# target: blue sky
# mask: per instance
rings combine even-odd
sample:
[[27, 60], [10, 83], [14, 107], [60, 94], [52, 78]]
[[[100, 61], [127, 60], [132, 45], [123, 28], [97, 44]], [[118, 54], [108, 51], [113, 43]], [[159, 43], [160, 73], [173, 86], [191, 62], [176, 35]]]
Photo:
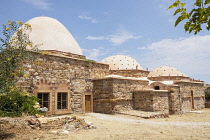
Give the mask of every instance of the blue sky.
[[[32, 18], [40, 16], [46, 16], [54, 18], [61, 22], [71, 33], [77, 41], [83, 51], [83, 54], [89, 59], [100, 61], [108, 56], [120, 54], [130, 56], [140, 63], [143, 69], [149, 68], [151, 70], [160, 66], [171, 66], [176, 68], [191, 78], [203, 80], [205, 83], [210, 84], [210, 36], [208, 31], [204, 30], [197, 35], [189, 34], [184, 32], [182, 23], [175, 28], [174, 23], [176, 17], [172, 17], [174, 10], [166, 10], [170, 4], [174, 2], [174, 0], [110, 0], [1, 0], [0, 9], [0, 25], [4, 24], [9, 20], [26, 22]], [[192, 4], [191, 3], [186, 6], [191, 8]], [[0, 30], [2, 33], [2, 27]]]

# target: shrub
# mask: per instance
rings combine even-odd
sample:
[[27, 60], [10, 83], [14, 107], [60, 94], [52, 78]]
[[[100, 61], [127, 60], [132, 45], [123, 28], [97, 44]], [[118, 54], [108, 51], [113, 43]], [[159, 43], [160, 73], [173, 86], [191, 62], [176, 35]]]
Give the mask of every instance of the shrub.
[[0, 116], [5, 117], [7, 116], [10, 117], [22, 116], [22, 114], [33, 115], [39, 113], [35, 107], [34, 109], [34, 105], [38, 102], [39, 99], [34, 96], [27, 94], [29, 93], [24, 92], [19, 89], [15, 89], [15, 90], [10, 92], [10, 93], [0, 95]]
[[[37, 52], [36, 49], [36, 45], [33, 45], [33, 41], [32, 43], [29, 38], [28, 33], [32, 30], [31, 25], [27, 24], [28, 23], [24, 24], [20, 21], [15, 22], [9, 20], [8, 23], [3, 25], [3, 34], [4, 38], [0, 38], [0, 116], [20, 116], [23, 114], [32, 115], [39, 112], [33, 107], [38, 100], [35, 96], [29, 96], [29, 94], [22, 91], [21, 89], [17, 88], [17, 82], [18, 82], [20, 78], [24, 76], [24, 70], [23, 65], [25, 60], [32, 60], [35, 58], [31, 57], [30, 52]], [[31, 47], [31, 51], [28, 51], [27, 47]]]
[[209, 102], [210, 102], [210, 94], [205, 94], [205, 100]]

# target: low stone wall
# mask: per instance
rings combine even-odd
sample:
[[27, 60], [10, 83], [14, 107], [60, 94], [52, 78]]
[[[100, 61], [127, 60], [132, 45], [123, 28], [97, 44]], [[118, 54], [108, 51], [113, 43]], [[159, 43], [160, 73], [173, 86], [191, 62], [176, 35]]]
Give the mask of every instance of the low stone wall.
[[133, 100], [127, 100], [119, 99], [121, 100], [113, 99], [102, 99], [100, 100], [95, 100], [94, 103], [93, 108], [95, 109], [92, 111], [99, 113], [104, 113], [109, 114], [118, 113], [122, 111], [128, 110], [132, 110], [133, 108]]
[[210, 102], [205, 102], [205, 108], [210, 108]]
[[133, 99], [129, 99], [131, 100], [118, 100], [115, 105], [114, 110], [114, 112], [120, 112], [124, 110], [132, 110], [133, 108]]
[[166, 91], [161, 91], [156, 90], [152, 91], [135, 91], [134, 94], [134, 109], [146, 111], [156, 111], [160, 112], [169, 113], [168, 96], [168, 92]]
[[99, 100], [101, 99], [97, 100], [94, 100], [93, 103], [93, 112], [102, 113], [111, 114], [115, 113], [114, 108], [116, 104], [116, 101], [115, 100], [107, 99], [102, 100], [104, 99]]

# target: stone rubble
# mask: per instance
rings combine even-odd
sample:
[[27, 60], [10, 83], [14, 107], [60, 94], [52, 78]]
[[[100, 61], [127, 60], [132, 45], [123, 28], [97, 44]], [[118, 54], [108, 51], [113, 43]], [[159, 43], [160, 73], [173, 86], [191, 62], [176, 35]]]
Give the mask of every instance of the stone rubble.
[[82, 129], [96, 129], [97, 127], [92, 124], [94, 123], [90, 122], [87, 122], [83, 119], [85, 118], [81, 118], [74, 116], [60, 116], [56, 117], [48, 117], [32, 118], [28, 119], [28, 123], [32, 129], [38, 129], [50, 131], [51, 133], [55, 133], [68, 134], [69, 131], [72, 131]]

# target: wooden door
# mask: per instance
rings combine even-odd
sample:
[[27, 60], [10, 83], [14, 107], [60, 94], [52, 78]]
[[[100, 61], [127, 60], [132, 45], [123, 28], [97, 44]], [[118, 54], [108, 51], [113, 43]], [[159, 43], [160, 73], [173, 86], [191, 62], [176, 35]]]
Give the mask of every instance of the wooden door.
[[194, 98], [193, 91], [191, 91], [191, 101], [192, 109], [194, 109]]
[[91, 95], [85, 95], [85, 111], [86, 113], [91, 112]]

